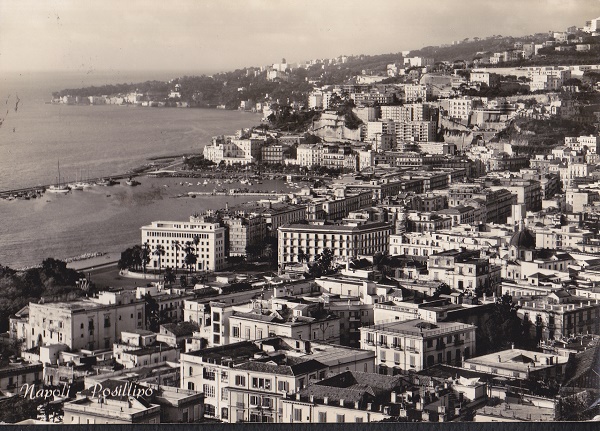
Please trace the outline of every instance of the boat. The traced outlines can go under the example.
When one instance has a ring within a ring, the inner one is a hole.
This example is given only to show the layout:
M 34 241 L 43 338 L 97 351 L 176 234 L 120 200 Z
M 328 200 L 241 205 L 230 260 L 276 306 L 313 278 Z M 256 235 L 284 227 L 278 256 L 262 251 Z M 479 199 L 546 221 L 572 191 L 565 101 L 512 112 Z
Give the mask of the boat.
M 117 184 L 118 183 L 110 178 L 106 179 L 105 178 L 101 178 L 97 183 L 98 185 L 103 186 L 112 186 Z
M 57 184 L 53 185 L 50 185 L 46 190 L 47 192 L 54 193 L 67 193 L 71 190 L 67 185 L 63 184 L 61 184 L 60 177 L 60 165 L 58 161 L 58 177 Z
M 130 177 L 125 181 L 126 185 L 131 186 L 136 186 L 141 184 L 141 183 L 135 180 L 131 177 Z

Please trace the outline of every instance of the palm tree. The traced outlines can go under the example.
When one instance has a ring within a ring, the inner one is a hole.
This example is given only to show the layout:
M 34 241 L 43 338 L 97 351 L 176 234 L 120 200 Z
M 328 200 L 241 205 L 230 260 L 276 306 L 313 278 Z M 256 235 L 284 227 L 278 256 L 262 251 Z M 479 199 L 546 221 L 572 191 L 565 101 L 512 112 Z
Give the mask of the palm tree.
M 142 249 L 141 257 L 143 269 L 144 274 L 146 274 L 146 267 L 150 260 L 150 244 L 147 242 L 143 244 Z
M 193 243 L 189 241 L 188 240 L 185 244 L 185 248 L 184 250 L 186 254 L 185 259 L 185 263 L 187 264 L 189 272 L 191 273 L 191 269 L 193 265 L 195 267 L 197 261 L 197 257 L 192 246 Z
M 175 251 L 175 274 L 177 274 L 178 264 L 178 251 L 180 250 L 181 246 L 180 242 L 177 240 L 173 240 L 172 243 L 172 245 Z
M 193 236 L 193 242 L 195 246 L 195 254 L 198 255 L 198 247 L 200 240 L 200 236 L 197 234 Z
M 158 257 L 159 275 L 161 274 L 162 261 L 161 257 L 165 255 L 165 248 L 161 244 L 157 244 L 153 253 L 153 255 L 157 256 Z

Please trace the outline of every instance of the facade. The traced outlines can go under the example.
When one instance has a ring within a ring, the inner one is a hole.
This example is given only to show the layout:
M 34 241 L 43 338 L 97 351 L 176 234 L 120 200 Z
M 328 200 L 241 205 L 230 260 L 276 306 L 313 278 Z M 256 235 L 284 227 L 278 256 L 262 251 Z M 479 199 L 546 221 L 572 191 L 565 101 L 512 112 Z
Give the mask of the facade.
M 63 344 L 74 350 L 86 349 L 90 350 L 103 349 L 112 349 L 113 343 L 119 339 L 122 331 L 143 329 L 145 325 L 145 310 L 144 301 L 135 299 L 135 292 L 120 291 L 115 293 L 101 292 L 97 298 L 86 298 L 68 302 L 44 303 L 29 303 L 29 319 L 22 324 L 22 334 L 18 334 L 19 338 L 24 338 L 27 348 L 52 344 Z
M 214 271 L 222 269 L 225 264 L 225 229 L 217 223 L 205 221 L 200 217 L 191 216 L 189 222 L 183 221 L 156 221 L 141 228 L 142 244 L 148 244 L 150 251 L 150 260 L 149 267 L 163 269 L 167 267 L 176 268 L 186 268 L 185 262 L 186 254 L 186 242 L 196 254 L 197 261 L 194 269 L 202 271 Z M 165 252 L 164 256 L 153 253 L 157 245 L 161 245 Z M 197 239 L 198 245 L 194 244 Z
M 473 103 L 472 99 L 468 98 L 458 98 L 454 99 L 447 99 L 448 109 L 448 115 L 450 118 L 463 120 L 468 121 L 473 107 Z
M 280 337 L 271 337 L 252 342 L 246 341 L 223 346 L 190 352 L 181 355 L 181 378 L 180 387 L 192 390 L 201 390 L 205 396 L 205 415 L 230 423 L 243 422 L 283 422 L 282 400 L 286 394 L 294 393 L 314 382 L 324 379 L 331 373 L 338 373 L 348 369 L 359 371 L 374 372 L 374 360 L 373 353 L 355 349 L 311 341 Z
M 317 254 L 321 254 L 328 247 L 333 253 L 335 259 L 344 261 L 361 256 L 371 256 L 376 253 L 385 251 L 391 231 L 391 225 L 384 222 L 366 222 L 358 220 L 353 222 L 347 222 L 343 224 L 295 224 L 280 226 L 278 240 L 279 262 L 280 266 L 289 263 L 298 262 L 300 250 L 308 255 L 310 260 L 314 259 Z
M 404 98 L 405 102 L 424 102 L 430 99 L 432 95 L 432 91 L 431 87 L 427 85 L 415 84 L 409 84 L 404 87 L 405 94 Z
M 436 140 L 436 122 L 432 121 L 413 121 L 411 122 L 399 123 L 395 124 L 396 141 L 402 141 L 430 142 Z
M 475 350 L 476 345 L 475 336 L 475 326 L 467 324 L 448 322 L 431 323 L 420 319 L 397 321 L 361 328 L 361 349 L 375 351 L 376 365 L 380 374 L 406 374 L 410 371 L 420 371 L 437 364 L 460 364 L 463 358 L 468 358 Z
M 430 255 L 428 259 L 428 268 L 430 276 L 433 281 L 443 281 L 453 289 L 463 292 L 475 293 L 480 290 L 484 291 L 500 282 L 500 268 L 491 266 L 488 259 L 478 258 L 478 251 L 471 251 L 449 250 Z

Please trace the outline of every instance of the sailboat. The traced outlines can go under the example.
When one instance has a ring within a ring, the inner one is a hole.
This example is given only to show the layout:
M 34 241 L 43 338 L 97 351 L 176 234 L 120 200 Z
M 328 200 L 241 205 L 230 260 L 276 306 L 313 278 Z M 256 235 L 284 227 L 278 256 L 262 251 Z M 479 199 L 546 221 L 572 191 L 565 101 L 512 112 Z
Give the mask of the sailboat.
M 70 189 L 67 185 L 63 184 L 61 184 L 60 177 L 60 165 L 58 160 L 58 180 L 56 185 L 52 185 L 48 187 L 47 191 L 53 193 L 67 193 L 71 190 Z

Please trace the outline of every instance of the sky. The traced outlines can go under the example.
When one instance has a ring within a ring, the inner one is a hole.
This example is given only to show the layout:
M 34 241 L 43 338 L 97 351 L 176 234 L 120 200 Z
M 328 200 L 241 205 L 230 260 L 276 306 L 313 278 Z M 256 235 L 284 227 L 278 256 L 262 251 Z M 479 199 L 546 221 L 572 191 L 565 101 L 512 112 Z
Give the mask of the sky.
M 587 20 L 600 16 L 600 0 L 284 0 L 0 0 L 0 71 L 150 71 L 173 70 L 207 73 L 278 63 L 283 57 L 290 63 L 317 58 L 330 58 L 344 55 L 392 53 L 474 37 L 485 37 L 491 35 L 518 36 L 551 30 L 560 31 L 571 25 L 582 27 Z

